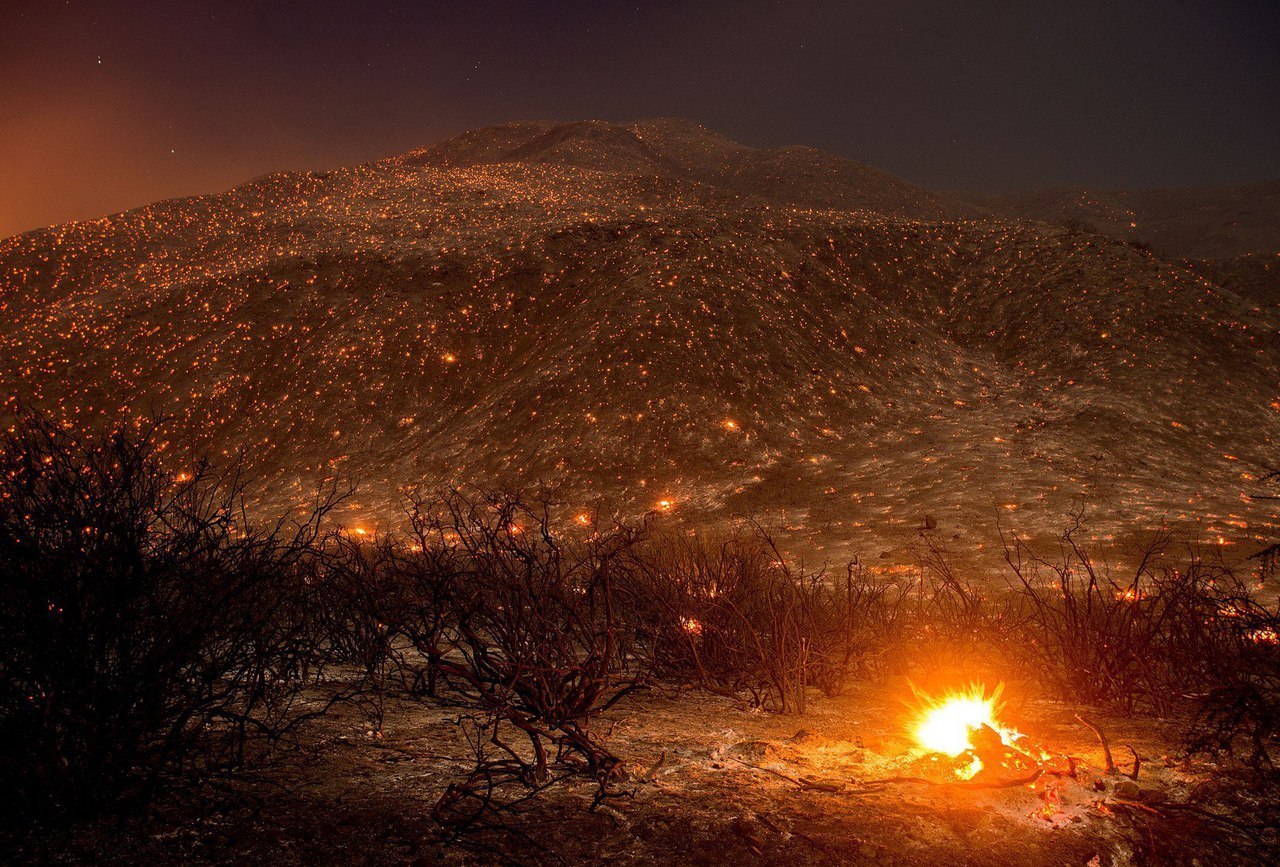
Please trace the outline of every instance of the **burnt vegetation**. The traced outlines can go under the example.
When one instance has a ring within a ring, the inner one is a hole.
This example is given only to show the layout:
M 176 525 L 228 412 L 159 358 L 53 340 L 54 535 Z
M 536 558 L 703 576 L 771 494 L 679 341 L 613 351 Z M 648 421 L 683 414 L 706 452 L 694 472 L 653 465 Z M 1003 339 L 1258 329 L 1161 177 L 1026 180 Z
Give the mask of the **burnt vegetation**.
M 195 781 L 253 762 L 290 740 L 302 723 L 342 696 L 330 692 L 316 612 L 324 548 L 321 523 L 335 499 L 322 500 L 305 519 L 265 527 L 249 523 L 241 508 L 242 482 L 234 475 L 215 475 L 203 464 L 177 477 L 161 469 L 153 427 L 121 428 L 98 437 L 82 438 L 37 416 L 26 416 L 0 444 L 0 756 L 6 814 L 17 817 L 33 813 L 75 816 L 146 803 L 166 781 Z
M 627 523 L 583 515 L 563 519 L 552 497 L 446 492 L 409 501 L 403 531 L 363 537 L 328 528 L 337 495 L 324 496 L 303 516 L 264 526 L 245 517 L 243 482 L 202 465 L 177 476 L 163 468 L 154 425 L 132 426 L 89 439 L 28 414 L 3 441 L 0 468 L 0 751 L 6 813 L 12 817 L 72 818 L 142 808 L 168 787 L 197 785 L 268 761 L 300 742 L 305 724 L 343 701 L 361 708 L 377 738 L 391 697 L 455 707 L 475 760 L 434 805 L 433 817 L 452 832 L 501 823 L 546 788 L 571 777 L 593 783 L 596 803 L 626 794 L 638 771 L 612 750 L 599 716 L 638 689 L 710 691 L 777 714 L 803 714 L 812 691 L 835 695 L 851 680 L 919 674 L 950 660 L 1035 683 L 1042 693 L 1068 701 L 1184 720 L 1186 751 L 1212 754 L 1261 775 L 1272 769 L 1280 727 L 1280 617 L 1253 592 L 1257 577 L 1158 534 L 1126 572 L 1099 565 L 1079 542 L 1080 517 L 1049 554 L 1007 534 L 1005 586 L 967 581 L 925 530 L 916 575 L 883 579 L 857 560 L 836 571 L 791 563 L 762 528 L 749 523 L 718 539 L 675 534 L 653 519 Z

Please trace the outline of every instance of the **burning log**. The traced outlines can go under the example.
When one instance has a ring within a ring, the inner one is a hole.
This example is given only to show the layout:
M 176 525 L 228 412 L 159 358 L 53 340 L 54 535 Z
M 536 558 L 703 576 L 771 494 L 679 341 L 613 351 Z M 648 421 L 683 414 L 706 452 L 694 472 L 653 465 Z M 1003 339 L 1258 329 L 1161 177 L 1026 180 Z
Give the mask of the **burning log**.
M 1026 753 L 1006 741 L 999 731 L 985 724 L 974 732 L 972 736 L 973 745 L 972 751 L 985 768 L 1016 766 L 1021 769 L 1039 767 L 1039 762 Z

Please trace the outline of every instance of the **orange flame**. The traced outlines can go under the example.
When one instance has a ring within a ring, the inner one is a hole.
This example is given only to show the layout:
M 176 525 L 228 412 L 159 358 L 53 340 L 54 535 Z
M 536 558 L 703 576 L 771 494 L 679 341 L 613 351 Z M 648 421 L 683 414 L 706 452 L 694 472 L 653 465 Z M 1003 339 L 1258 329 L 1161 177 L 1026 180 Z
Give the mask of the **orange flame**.
M 975 683 L 963 691 L 950 692 L 938 699 L 917 693 L 921 704 L 913 720 L 912 730 L 917 743 L 925 752 L 946 754 L 954 759 L 974 749 L 972 734 L 985 726 L 995 731 L 1003 743 L 1011 747 L 1023 736 L 1014 729 L 1003 725 L 997 720 L 1003 684 L 998 685 L 989 695 L 984 686 Z M 976 754 L 968 765 L 957 769 L 957 775 L 968 780 L 982 770 L 983 764 Z

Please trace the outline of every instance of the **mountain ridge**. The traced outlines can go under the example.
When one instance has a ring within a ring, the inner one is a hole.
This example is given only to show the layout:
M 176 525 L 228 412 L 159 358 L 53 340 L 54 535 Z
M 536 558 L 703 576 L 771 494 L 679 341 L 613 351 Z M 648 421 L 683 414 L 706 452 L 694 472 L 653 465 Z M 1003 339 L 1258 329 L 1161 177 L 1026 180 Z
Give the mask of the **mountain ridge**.
M 696 123 L 666 117 L 623 124 L 595 121 L 518 123 L 474 131 L 406 154 L 405 162 L 453 167 L 505 162 L 546 162 L 625 174 L 650 174 L 703 183 L 789 205 L 876 211 L 895 215 L 934 219 L 978 215 L 976 208 L 915 186 L 869 166 L 799 145 L 758 149 L 739 144 Z

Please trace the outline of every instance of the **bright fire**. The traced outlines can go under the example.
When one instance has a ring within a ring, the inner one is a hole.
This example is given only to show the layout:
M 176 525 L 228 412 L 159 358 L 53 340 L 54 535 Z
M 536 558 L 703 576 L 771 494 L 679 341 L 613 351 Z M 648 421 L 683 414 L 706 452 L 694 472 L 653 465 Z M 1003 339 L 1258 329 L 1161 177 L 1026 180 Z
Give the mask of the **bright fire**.
M 970 736 L 972 732 L 986 725 L 996 728 L 994 717 L 994 699 L 973 693 L 949 697 L 924 712 L 916 728 L 916 739 L 927 751 L 943 753 L 955 757 L 972 747 Z
M 974 749 L 973 734 L 986 726 L 998 734 L 1002 743 L 1012 747 L 1021 734 L 997 721 L 1002 684 L 989 694 L 982 685 L 973 685 L 963 692 L 954 692 L 938 699 L 921 696 L 923 703 L 915 721 L 914 734 L 917 742 L 926 752 L 943 754 L 955 758 Z M 966 779 L 975 775 L 984 766 L 978 756 L 974 755 L 970 764 L 957 770 L 957 774 Z

